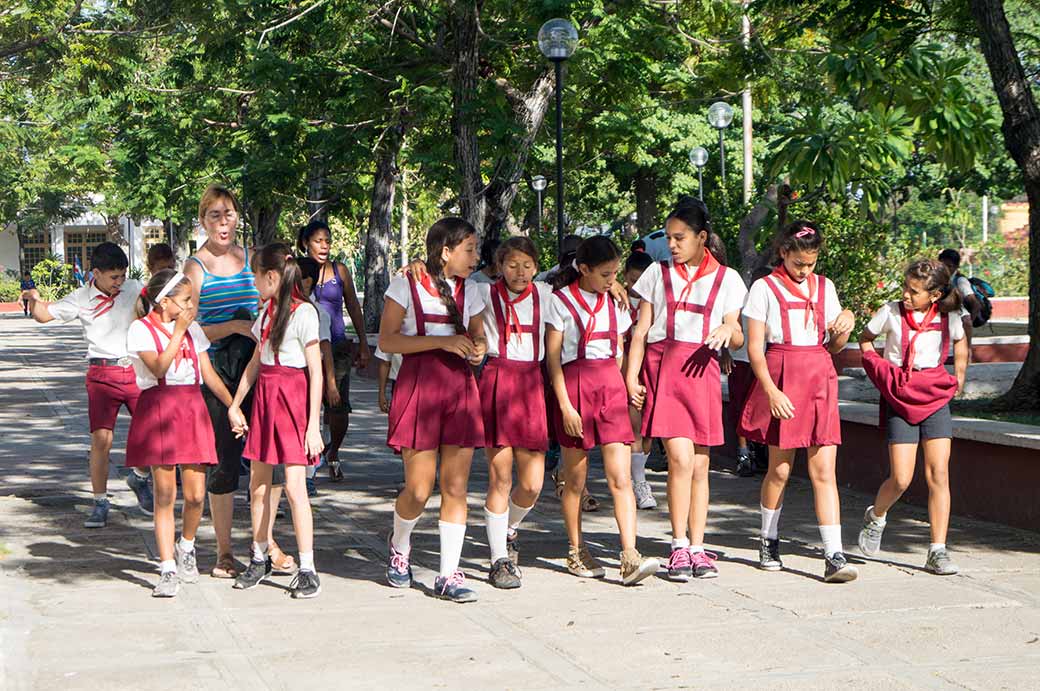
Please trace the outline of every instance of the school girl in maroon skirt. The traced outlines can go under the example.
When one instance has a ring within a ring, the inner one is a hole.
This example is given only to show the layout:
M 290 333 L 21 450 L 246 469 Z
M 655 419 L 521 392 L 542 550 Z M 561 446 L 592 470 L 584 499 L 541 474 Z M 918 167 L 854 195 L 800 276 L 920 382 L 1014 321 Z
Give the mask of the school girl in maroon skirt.
M 854 315 L 841 307 L 832 281 L 813 272 L 824 241 L 819 227 L 807 221 L 794 221 L 782 231 L 775 246 L 779 264 L 770 275 L 752 284 L 743 313 L 748 325 L 748 353 L 755 379 L 741 418 L 740 433 L 749 440 L 769 445 L 769 467 L 761 488 L 762 537 L 760 545 L 760 569 L 780 570 L 778 527 L 782 499 L 797 448 L 806 448 L 818 522 L 825 553 L 824 579 L 829 582 L 852 581 L 858 574 L 843 553 L 840 522 L 840 506 L 835 474 L 837 445 L 841 443 L 837 377 L 830 354 L 843 349 L 854 325 Z
M 235 581 L 235 589 L 251 589 L 270 576 L 273 570 L 268 537 L 272 519 L 268 513 L 276 508 L 270 500 L 275 466 L 284 466 L 285 492 L 289 500 L 300 560 L 299 570 L 290 586 L 292 597 L 299 599 L 313 598 L 320 594 L 321 588 L 314 562 L 312 513 L 306 486 L 307 467 L 317 464 L 323 445 L 320 429 L 320 412 L 323 378 L 319 340 L 319 319 L 316 307 L 306 298 L 302 288 L 302 272 L 288 245 L 276 242 L 253 254 L 254 282 L 264 305 L 253 327 L 253 334 L 259 345 L 246 369 L 228 414 L 234 432 L 247 435 L 243 456 L 251 461 L 250 484 L 253 539 L 251 562 Z M 255 384 L 251 415 L 247 423 L 240 406 Z
M 699 200 L 685 197 L 667 218 L 665 227 L 672 261 L 656 263 L 647 269 L 633 288 L 642 299 L 628 359 L 627 386 L 633 404 L 642 409 L 642 437 L 662 438 L 669 460 L 668 499 L 672 530 L 671 552 L 668 567 L 669 579 L 680 582 L 717 576 L 716 555 L 704 550 L 704 536 L 708 512 L 710 447 L 724 443 L 719 352 L 724 347 L 739 347 L 744 342 L 739 317 L 747 290 L 738 273 L 724 265 L 724 250 L 718 236 L 712 233 L 706 206 Z
M 154 530 L 160 557 L 160 579 L 153 592 L 153 597 L 175 597 L 180 582 L 195 583 L 199 577 L 194 541 L 202 514 L 206 488 L 206 466 L 217 463 L 214 436 L 200 388 L 202 381 L 227 405 L 231 402 L 230 394 L 212 367 L 207 353 L 210 343 L 195 320 L 191 280 L 172 268 L 157 272 L 139 294 L 137 309 L 139 318 L 130 325 L 127 334 L 127 348 L 141 393 L 130 425 L 126 455 L 128 468 L 151 468 L 154 488 Z M 174 545 L 175 525 L 174 508 L 177 492 L 176 470 L 180 467 L 183 496 L 181 539 Z
M 518 568 L 518 530 L 524 518 L 533 508 L 542 488 L 548 435 L 542 369 L 545 323 L 553 295 L 549 284 L 532 282 L 538 268 L 538 253 L 532 242 L 527 237 L 512 237 L 498 247 L 494 260 L 501 278 L 497 282 L 480 286 L 486 306 L 482 314 L 488 345 L 488 358 L 480 375 L 479 386 L 489 473 L 489 487 L 484 509 L 491 562 L 489 581 L 494 587 L 506 589 L 521 587 L 521 574 Z M 517 484 L 512 481 L 514 460 L 517 471 Z
M 657 572 L 657 560 L 641 556 L 636 548 L 636 506 L 631 484 L 630 445 L 634 439 L 629 421 L 627 396 L 619 362 L 622 339 L 632 324 L 628 309 L 616 305 L 609 295 L 619 267 L 619 251 L 609 238 L 595 235 L 580 244 L 573 264 L 562 269 L 553 280 L 554 292 L 549 313 L 546 352 L 549 373 L 557 402 L 553 414 L 554 433 L 561 447 L 564 484 L 561 500 L 570 545 L 566 568 L 575 576 L 601 578 L 606 572 L 583 543 L 581 527 L 581 495 L 587 479 L 589 449 L 600 446 L 621 540 L 621 575 L 624 585 L 632 585 Z
M 439 476 L 441 493 L 440 534 L 440 568 L 434 584 L 434 596 L 457 602 L 476 601 L 475 591 L 467 587 L 459 564 L 466 531 L 468 481 L 473 450 L 486 444 L 479 395 L 471 365 L 479 364 L 488 349 L 480 313 L 485 309 L 477 284 L 466 280 L 478 262 L 475 228 L 461 218 L 443 218 L 429 229 L 426 240 L 426 273 L 419 278 L 408 275 L 394 278 L 387 290 L 380 328 L 379 347 L 383 352 L 404 354 L 391 401 L 388 425 L 388 446 L 401 453 L 405 471 L 405 484 L 395 503 L 393 530 L 389 541 L 386 577 L 390 586 L 406 588 L 411 586 L 410 538 Z
M 968 344 L 961 316 L 960 294 L 951 288 L 949 272 L 943 264 L 934 260 L 920 260 L 911 264 L 905 272 L 902 300 L 888 303 L 877 311 L 860 337 L 864 369 L 881 393 L 881 425 L 887 428 L 891 473 L 879 489 L 874 504 L 867 508 L 858 543 L 864 555 L 876 556 L 879 552 L 888 511 L 902 495 L 912 480 L 919 444 L 924 450 L 931 538 L 925 569 L 937 575 L 951 575 L 959 572 L 945 548 L 950 511 L 949 465 L 951 449 L 952 423 L 949 402 L 963 388 L 968 362 Z M 954 375 L 944 367 L 951 341 L 954 345 Z M 874 349 L 873 341 L 882 334 L 886 337 L 883 356 Z

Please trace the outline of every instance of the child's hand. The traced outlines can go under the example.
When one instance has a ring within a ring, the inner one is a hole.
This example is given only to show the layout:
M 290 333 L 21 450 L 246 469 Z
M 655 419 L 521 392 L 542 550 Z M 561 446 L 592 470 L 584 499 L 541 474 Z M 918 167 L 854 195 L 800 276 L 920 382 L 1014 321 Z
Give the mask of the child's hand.
M 789 398 L 780 390 L 776 388 L 775 392 L 769 394 L 769 401 L 771 413 L 775 418 L 788 420 L 794 418 L 795 409 Z
M 646 393 L 646 388 L 637 381 L 629 381 L 625 383 L 629 393 L 629 401 L 632 406 L 638 410 L 642 410 L 645 401 Z
M 34 302 L 40 300 L 40 295 L 37 289 L 33 288 L 34 289 L 28 289 L 21 292 L 20 300 L 28 300 Z
M 384 391 L 379 393 L 378 401 L 379 409 L 384 413 L 388 414 L 390 409 L 389 401 L 387 401 Z
M 720 366 L 722 373 L 728 376 L 733 372 L 733 356 L 727 348 L 722 348 L 720 355 Z
M 734 330 L 730 325 L 722 324 L 712 331 L 705 342 L 706 345 L 713 350 L 718 351 L 728 347 L 733 336 Z
M 236 438 L 241 438 L 249 432 L 248 423 L 239 407 L 234 405 L 228 408 L 228 418 L 232 429 L 235 434 Z
M 441 349 L 445 351 L 459 356 L 468 360 L 475 354 L 475 346 L 472 340 L 466 335 L 456 335 L 454 336 L 447 336 L 441 337 L 442 341 Z
M 355 360 L 355 366 L 358 372 L 362 372 L 367 368 L 372 356 L 371 351 L 367 343 L 361 342 Z
M 624 286 L 616 280 L 611 286 L 608 292 L 620 308 L 629 309 L 628 293 Z
M 405 266 L 400 268 L 398 273 L 401 275 L 407 275 L 416 280 L 421 280 L 427 273 L 427 269 L 425 263 L 421 260 L 415 259 Z
M 469 358 L 469 362 L 475 366 L 480 364 L 483 360 L 487 352 L 487 344 L 486 339 L 481 338 L 473 341 L 474 351 L 473 355 Z
M 583 433 L 582 420 L 580 414 L 575 410 L 573 406 L 568 403 L 562 409 L 563 424 L 565 433 L 570 436 L 576 438 L 583 438 Z
M 194 307 L 189 309 L 182 309 L 175 320 L 174 334 L 186 332 L 191 323 L 195 320 L 195 311 Z
M 342 399 L 336 382 L 333 381 L 328 384 L 326 391 L 326 398 L 327 402 L 330 407 L 339 407 L 342 403 Z
M 836 319 L 827 326 L 828 330 L 832 337 L 840 336 L 851 332 L 855 325 L 855 318 L 852 312 L 847 309 L 840 313 Z
M 324 448 L 324 441 L 321 435 L 320 428 L 316 425 L 308 425 L 305 440 L 305 449 L 306 453 L 309 458 L 320 456 Z

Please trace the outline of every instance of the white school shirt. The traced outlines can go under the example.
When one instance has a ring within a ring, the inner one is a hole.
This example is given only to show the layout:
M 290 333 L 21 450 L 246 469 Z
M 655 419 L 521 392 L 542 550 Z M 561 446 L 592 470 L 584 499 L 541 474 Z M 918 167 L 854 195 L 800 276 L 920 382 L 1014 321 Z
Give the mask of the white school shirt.
M 876 311 L 866 327 L 870 332 L 878 336 L 885 335 L 885 343 L 883 357 L 897 367 L 903 366 L 902 320 L 899 301 L 891 301 Z M 914 343 L 915 354 L 914 359 L 914 369 L 924 369 L 936 367 L 945 360 L 945 354 L 940 354 L 942 339 L 942 331 L 926 331 L 919 334 Z M 948 318 L 950 344 L 965 338 L 965 331 L 959 313 L 949 313 Z M 925 312 L 913 311 L 915 322 L 921 323 L 925 316 Z M 941 323 L 942 315 L 937 314 L 931 323 L 936 324 Z
M 131 362 L 135 372 L 137 385 L 142 391 L 157 386 L 158 381 L 139 356 L 141 352 L 162 353 L 171 340 L 156 328 L 157 335 L 162 348 L 157 350 L 155 340 L 143 319 L 138 319 L 130 325 L 127 335 L 127 347 Z M 196 379 L 195 366 L 189 358 L 185 358 L 176 363 L 171 363 L 165 376 L 166 385 L 198 385 L 202 383 Z M 210 342 L 196 321 L 189 325 L 187 333 L 191 337 L 196 355 L 206 352 L 210 346 Z M 172 321 L 161 324 L 168 333 L 173 334 L 176 323 Z
M 375 352 L 376 358 L 390 363 L 390 368 L 388 376 L 388 380 L 395 381 L 403 360 L 402 355 L 396 353 L 392 354 L 385 353 L 377 346 Z
M 319 341 L 324 342 L 331 342 L 331 317 L 327 310 L 321 308 L 313 296 L 309 296 L 309 300 L 316 309 L 318 314 L 319 324 Z
M 415 311 L 412 301 L 412 296 L 408 276 L 398 276 L 392 280 L 384 296 L 404 307 L 406 312 L 400 333 L 405 336 L 417 336 Z M 485 306 L 478 283 L 466 280 L 464 292 L 464 312 L 461 316 L 463 325 L 467 329 L 471 318 L 480 314 Z M 425 315 L 437 315 L 446 316 L 449 312 L 439 296 L 431 295 L 418 281 L 415 287 L 421 303 L 421 308 Z M 451 336 L 456 335 L 454 324 L 425 322 L 425 334 L 429 336 Z M 446 279 L 453 295 L 456 284 L 455 278 Z
M 553 294 L 546 320 L 549 326 L 563 333 L 561 363 L 566 364 L 577 359 L 578 341 L 590 319 L 590 315 L 580 305 L 576 304 L 568 286 L 560 290 L 566 292 L 567 298 L 574 306 L 581 320 L 581 325 L 575 323 L 572 313 L 557 295 Z M 623 354 L 624 336 L 632 324 L 630 312 L 625 306 L 615 306 L 617 329 L 617 353 L 619 357 Z M 586 359 L 611 359 L 611 344 L 608 338 L 593 340 L 586 344 Z M 607 332 L 610 327 L 610 308 L 613 298 L 607 293 L 602 305 L 595 315 L 595 332 Z M 591 293 L 579 289 L 586 303 L 594 309 L 600 296 L 596 293 Z
M 766 281 L 775 281 L 786 300 L 792 303 L 803 300 L 789 292 L 780 280 L 768 275 L 754 282 L 748 293 L 743 313 L 746 318 L 761 321 L 766 324 L 766 344 L 783 343 L 783 335 L 779 304 L 776 297 Z M 813 346 L 819 344 L 818 326 L 811 317 L 806 329 L 803 309 L 791 309 L 788 314 L 791 333 L 791 344 L 797 346 Z M 825 326 L 835 320 L 842 310 L 833 282 L 824 277 L 826 299 L 824 321 L 824 344 L 830 341 Z M 808 289 L 804 282 L 800 287 L 804 294 Z M 819 292 L 814 296 L 814 304 L 819 303 Z
M 721 325 L 724 315 L 742 309 L 748 291 L 739 274 L 733 269 L 720 265 L 718 269 L 698 279 L 693 285 L 685 300 L 689 302 L 702 305 L 706 303 L 719 270 L 724 272 L 722 282 L 709 318 L 709 332 Z M 647 343 L 657 343 L 667 338 L 667 304 L 661 262 L 656 262 L 645 270 L 632 288 L 642 298 L 652 303 L 654 318 L 647 337 Z M 682 310 L 676 310 L 674 323 L 676 340 L 691 343 L 702 343 L 704 314 Z M 687 282 L 669 262 L 669 268 L 674 300 L 678 300 Z M 690 271 L 695 272 L 697 267 L 690 267 Z
M 95 287 L 93 283 L 89 283 L 73 291 L 60 300 L 49 305 L 48 310 L 52 318 L 65 324 L 77 318 L 84 329 L 84 336 L 87 343 L 87 358 L 116 359 L 127 357 L 127 333 L 130 326 L 136 319 L 135 307 L 143 285 L 137 280 L 126 280 L 117 296 L 111 309 L 95 318 L 94 311 L 104 294 Z
M 537 338 L 539 343 L 539 361 L 544 360 L 545 348 L 544 343 L 545 327 L 553 295 L 553 288 L 546 283 L 533 282 L 534 290 L 530 296 L 514 306 L 522 327 L 533 323 L 533 299 L 535 290 L 539 299 L 540 323 L 535 333 L 511 334 L 507 340 L 507 358 L 513 360 L 534 361 L 534 339 Z M 500 357 L 499 348 L 499 332 L 493 300 L 499 304 L 504 318 L 508 316 L 508 311 L 498 295 L 494 284 L 482 284 L 480 287 L 485 306 L 482 316 L 484 321 L 484 329 L 488 344 L 488 357 Z M 519 295 L 507 289 L 510 299 L 514 299 Z
M 319 329 L 320 323 L 318 315 L 319 308 L 308 302 L 299 304 L 289 319 L 279 351 L 279 365 L 287 367 L 306 368 L 305 348 L 308 344 L 319 342 Z M 264 365 L 276 365 L 270 338 L 262 346 L 260 363 Z M 252 332 L 259 343 L 261 339 L 261 326 L 268 309 L 268 303 L 265 303 L 252 327 Z

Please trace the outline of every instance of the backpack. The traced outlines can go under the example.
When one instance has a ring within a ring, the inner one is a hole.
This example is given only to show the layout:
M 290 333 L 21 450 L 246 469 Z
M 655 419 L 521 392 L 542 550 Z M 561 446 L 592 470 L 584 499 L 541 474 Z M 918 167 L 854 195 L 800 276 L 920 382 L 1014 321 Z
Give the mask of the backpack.
M 990 320 L 992 313 L 992 305 L 990 299 L 995 296 L 995 292 L 991 285 L 986 281 L 977 277 L 967 278 L 972 289 L 974 296 L 979 302 L 981 307 L 977 316 L 973 320 L 973 327 L 976 328 L 983 326 Z M 958 272 L 955 276 L 960 279 L 963 275 Z

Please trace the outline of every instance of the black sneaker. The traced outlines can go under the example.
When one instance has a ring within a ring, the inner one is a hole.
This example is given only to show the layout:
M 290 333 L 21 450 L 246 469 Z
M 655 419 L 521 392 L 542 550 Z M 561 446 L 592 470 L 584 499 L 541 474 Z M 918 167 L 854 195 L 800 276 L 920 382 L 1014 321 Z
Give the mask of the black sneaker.
M 844 554 L 839 551 L 829 557 L 825 557 L 825 569 L 824 580 L 827 582 L 833 582 L 838 583 L 854 581 L 858 575 L 857 569 L 848 562 Z
M 667 472 L 668 468 L 668 460 L 662 443 L 659 439 L 655 439 L 652 444 L 646 465 L 646 469 L 655 472 Z
M 754 442 L 749 442 L 749 451 L 751 456 L 754 469 L 757 474 L 765 474 L 768 470 L 769 463 L 768 460 L 769 455 L 768 446 Z
M 265 580 L 271 575 L 273 568 L 271 559 L 268 556 L 265 561 L 259 561 L 251 560 L 246 569 L 237 577 L 233 586 L 236 589 L 250 589 L 255 587 Z
M 300 570 L 290 585 L 292 599 L 307 599 L 317 597 L 321 591 L 320 581 L 316 573 L 311 571 Z
M 735 473 L 740 477 L 752 477 L 755 473 L 754 464 L 750 452 L 746 450 L 742 452 L 738 453 Z
M 494 563 L 490 570 L 489 581 L 494 587 L 501 589 L 514 589 L 521 587 L 521 578 L 519 570 L 513 562 L 508 558 L 501 558 Z
M 507 555 L 510 561 L 512 561 L 514 565 L 518 565 L 519 561 L 518 558 L 519 554 L 518 549 L 518 531 L 509 531 L 507 534 Z
M 782 569 L 783 565 L 780 556 L 779 544 L 779 539 L 773 539 L 761 538 L 759 555 L 760 561 L 759 567 L 763 570 L 772 571 L 778 571 Z
M 345 478 L 341 467 L 341 463 L 338 459 L 334 460 L 328 461 L 329 471 L 329 478 L 331 482 L 340 482 Z

